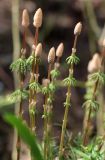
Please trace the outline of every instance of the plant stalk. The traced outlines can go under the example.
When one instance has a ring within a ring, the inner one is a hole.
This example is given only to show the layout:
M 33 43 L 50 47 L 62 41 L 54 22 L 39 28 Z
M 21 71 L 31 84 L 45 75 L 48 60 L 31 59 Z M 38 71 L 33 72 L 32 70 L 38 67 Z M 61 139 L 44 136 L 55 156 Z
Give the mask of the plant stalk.
M 62 129 L 60 142 L 59 153 L 59 160 L 60 160 L 63 154 L 63 150 L 64 140 L 65 133 L 67 124 L 67 121 L 69 109 L 69 107 L 71 106 L 67 105 L 65 107 L 64 119 L 63 120 Z M 69 85 L 66 99 L 66 104 L 70 104 L 70 100 L 71 96 L 70 86 Z
M 52 156 L 51 143 L 51 139 L 52 131 L 51 133 L 52 129 L 52 108 L 53 108 L 52 104 L 48 104 L 48 116 L 47 129 L 47 136 L 48 134 L 47 140 L 48 150 L 49 154 L 48 155 L 48 159 L 52 160 Z
M 35 124 L 35 113 L 34 113 L 30 113 L 30 109 L 31 109 L 35 112 L 36 106 L 36 91 L 35 91 L 31 89 L 29 89 L 29 109 L 30 123 L 30 127 L 33 132 L 35 132 L 35 127 L 36 129 Z M 32 73 L 32 80 L 30 80 L 30 83 L 35 82 L 33 81 L 38 81 L 38 79 L 36 80 L 36 78 L 34 78 L 35 71 L 38 76 L 39 70 L 37 60 L 36 61 L 36 65 L 35 62 L 35 49 L 32 55 L 33 55 Z M 34 40 L 34 44 L 36 48 L 37 45 L 38 39 L 38 28 L 36 28 Z M 36 70 L 35 68 L 36 66 Z
M 48 138 L 49 134 L 48 128 L 49 124 L 47 123 L 51 122 L 49 120 L 48 114 L 47 116 L 48 112 L 48 106 L 49 108 L 48 103 L 49 94 L 46 94 L 45 97 L 44 111 L 44 139 L 43 137 L 44 141 L 44 154 L 45 160 L 48 160 L 48 156 L 49 146 L 49 142 Z M 50 80 L 50 74 L 52 66 L 52 65 L 50 62 L 48 69 L 48 74 L 47 79 Z
M 47 146 L 47 103 L 48 95 L 46 93 L 45 98 L 44 111 L 44 138 L 43 136 L 44 144 L 44 156 L 45 160 L 47 160 L 48 149 Z
M 89 130 L 91 122 L 91 113 L 92 111 L 91 106 L 87 106 L 88 108 L 88 112 L 85 117 L 84 120 L 84 125 L 83 138 L 83 145 L 87 145 L 89 137 Z M 97 79 L 95 83 L 93 91 L 92 100 L 94 100 L 96 95 L 96 93 L 99 83 L 99 79 Z M 104 59 L 104 57 L 102 54 L 101 67 L 99 70 L 99 72 L 102 68 L 103 63 Z
M 59 160 L 62 158 L 63 154 L 64 139 L 64 137 L 66 129 L 67 124 L 68 114 L 70 106 L 71 92 L 71 87 L 69 84 L 68 87 L 66 96 L 66 100 L 65 111 L 63 121 L 61 135 L 60 141 L 59 152 Z M 72 75 L 73 75 L 74 71 L 74 64 L 72 63 L 69 68 L 69 76 Z M 73 47 L 74 50 L 76 50 L 76 47 L 78 35 L 75 35 Z M 71 54 L 73 55 L 76 53 L 74 52 Z
M 39 33 L 39 29 L 37 28 L 36 28 L 34 41 L 34 45 L 37 46 L 38 38 Z
M 22 118 L 23 111 L 22 108 L 23 110 L 22 105 L 22 94 L 24 81 L 24 75 L 20 73 L 20 84 L 21 96 L 19 108 L 19 112 L 18 116 Z M 20 156 L 21 146 L 21 140 L 19 135 L 18 134 L 17 141 L 17 160 L 20 160 Z

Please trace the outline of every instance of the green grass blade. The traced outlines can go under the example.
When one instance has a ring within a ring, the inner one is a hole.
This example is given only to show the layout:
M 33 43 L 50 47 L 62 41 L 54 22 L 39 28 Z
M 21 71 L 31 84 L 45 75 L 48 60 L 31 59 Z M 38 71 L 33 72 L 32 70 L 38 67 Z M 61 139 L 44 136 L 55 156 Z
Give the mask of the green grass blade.
M 44 160 L 41 150 L 37 141 L 35 137 L 31 132 L 29 128 L 28 129 L 27 125 L 22 122 L 22 119 L 18 118 L 14 115 L 10 114 L 5 114 L 4 117 L 4 119 L 14 127 L 17 129 L 18 133 L 22 139 L 29 147 L 31 151 L 33 158 L 33 160 Z

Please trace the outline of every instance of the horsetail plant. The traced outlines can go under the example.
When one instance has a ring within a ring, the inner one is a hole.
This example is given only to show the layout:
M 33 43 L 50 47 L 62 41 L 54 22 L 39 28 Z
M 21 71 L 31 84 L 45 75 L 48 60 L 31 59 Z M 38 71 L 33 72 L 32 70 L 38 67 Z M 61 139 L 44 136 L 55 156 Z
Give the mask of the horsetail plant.
M 52 93 L 52 97 L 51 95 L 52 99 L 54 98 L 54 94 L 56 89 L 56 81 L 60 74 L 59 68 L 60 66 L 60 59 L 62 56 L 64 50 L 64 46 L 63 43 L 60 43 L 56 50 L 56 57 L 57 57 L 55 62 L 54 65 L 54 69 L 52 69 L 50 73 L 51 77 L 50 89 L 51 87 L 52 89 L 51 88 Z
M 57 57 L 55 62 L 54 65 L 54 69 L 52 69 L 50 73 L 51 79 L 50 86 L 49 84 L 50 92 L 50 96 L 53 102 L 54 96 L 54 94 L 56 90 L 56 81 L 60 74 L 59 70 L 60 64 L 60 59 L 62 56 L 64 50 L 64 46 L 63 43 L 60 43 L 58 47 L 57 48 L 56 53 L 56 57 Z
M 42 11 L 40 7 L 35 13 L 33 20 L 33 24 L 35 28 L 36 31 L 35 32 L 34 45 L 33 43 L 32 50 L 33 50 L 31 55 L 30 56 L 27 60 L 27 65 L 29 66 L 30 74 L 29 91 L 29 108 L 30 122 L 30 126 L 32 131 L 35 132 L 35 122 L 36 106 L 36 95 L 39 90 L 40 92 L 40 86 L 38 82 L 39 73 L 39 69 L 40 55 L 42 52 L 42 45 L 41 43 L 37 44 L 38 42 L 38 38 L 39 28 L 41 27 L 42 23 Z
M 22 16 L 22 20 L 23 32 L 23 49 L 26 48 L 26 36 L 27 28 L 29 25 L 30 24 L 29 19 L 29 15 L 27 9 L 24 9 L 23 12 Z
M 59 76 L 60 74 L 59 69 L 60 63 L 60 59 L 62 56 L 64 49 L 64 44 L 62 43 L 60 43 L 56 50 L 56 56 L 57 58 L 55 64 L 54 63 L 54 68 L 51 72 L 51 77 L 52 81 L 56 81 L 56 80 Z
M 44 123 L 43 136 L 44 150 L 44 156 L 45 160 L 47 160 L 48 155 L 48 151 L 47 138 L 47 125 L 48 121 L 47 110 L 47 104 L 48 92 L 48 88 L 50 81 L 49 79 L 43 79 L 42 85 L 43 84 L 42 92 L 45 96 L 43 108 L 44 108 L 44 112 L 42 118 L 44 119 Z
M 44 154 L 45 160 L 51 159 L 51 149 L 50 151 L 51 147 L 50 145 L 51 131 L 51 123 L 52 107 L 52 99 L 51 92 L 54 91 L 54 87 L 51 83 L 51 73 L 52 67 L 54 63 L 55 57 L 55 49 L 56 48 L 52 47 L 49 52 L 48 57 L 48 64 L 49 64 L 48 68 L 48 72 L 47 79 L 44 79 L 43 82 L 44 88 L 43 86 L 42 92 L 45 96 L 45 101 L 43 106 L 44 108 L 44 112 L 43 116 L 44 120 L 44 133 L 43 137 L 44 141 Z
M 13 94 L 12 92 L 11 98 L 13 98 L 15 102 L 18 101 L 19 101 L 19 110 L 18 117 L 21 117 L 22 119 L 23 112 L 23 108 L 22 106 L 24 97 L 25 98 L 27 98 L 28 94 L 26 90 L 24 88 L 24 80 L 26 72 L 27 65 L 26 64 L 25 53 L 23 49 L 21 51 L 21 56 L 17 61 L 12 63 L 10 67 L 13 71 L 14 71 L 14 70 L 18 72 L 19 76 L 19 80 L 20 78 L 19 82 L 20 86 L 19 84 L 19 89 L 17 89 Z M 21 141 L 19 136 L 18 134 L 17 145 L 17 160 L 20 160 L 20 151 Z
M 53 160 L 54 157 L 52 153 L 52 140 L 51 142 L 52 137 L 51 132 L 52 134 L 52 117 L 53 113 L 52 108 L 53 110 L 53 104 L 54 96 L 56 89 L 56 81 L 60 74 L 59 70 L 60 62 L 60 58 L 61 58 L 63 53 L 64 47 L 63 43 L 60 43 L 58 47 L 57 46 L 56 55 L 56 61 L 54 65 L 54 69 L 52 70 L 51 70 L 50 74 L 51 80 L 49 84 L 49 91 L 48 106 L 48 112 L 47 110 L 48 114 L 48 144 L 50 144 L 49 147 L 49 152 L 50 154 L 48 156 L 48 160 L 51 159 L 49 160 Z
M 24 81 L 27 70 L 27 65 L 25 56 L 26 52 L 26 30 L 29 25 L 29 16 L 27 10 L 25 10 L 27 9 L 23 10 L 22 19 L 22 25 L 24 30 L 23 37 L 23 42 L 21 51 L 20 56 L 20 58 L 11 64 L 10 68 L 12 71 L 16 71 L 19 75 L 19 89 L 18 89 L 11 95 L 13 99 L 17 100 L 15 99 L 19 100 L 19 110 L 18 117 L 21 117 L 22 119 L 23 111 L 23 99 L 27 97 L 28 93 L 27 92 L 24 88 Z M 19 136 L 18 134 L 17 143 L 17 160 L 20 160 L 20 151 L 21 141 Z
M 101 65 L 101 56 L 97 53 L 96 52 L 93 56 L 92 60 L 89 61 L 88 66 L 88 71 L 89 73 L 86 84 L 86 93 L 84 97 L 86 101 L 90 99 L 91 99 L 91 98 L 93 94 L 94 81 L 91 80 L 90 82 L 90 77 L 92 73 L 94 73 L 98 71 Z M 85 107 L 84 119 L 83 124 L 83 130 L 85 129 L 86 125 L 86 118 L 88 114 L 88 108 L 86 105 Z M 91 135 L 93 128 L 93 127 L 92 123 L 88 124 L 90 125 L 89 128 L 88 132 L 88 136 Z M 99 93 L 98 89 L 97 88 L 95 95 L 96 98 Z M 91 114 L 91 117 L 95 115 L 96 111 L 95 113 L 95 109 Z M 98 108 L 97 109 L 98 111 Z
M 38 9 L 37 10 L 35 13 L 33 20 L 33 24 L 36 29 L 35 33 L 35 37 L 34 41 L 35 47 L 37 44 L 39 31 L 39 27 L 40 28 L 42 24 L 42 20 L 43 16 L 42 9 L 40 8 Z
M 80 22 L 75 26 L 74 33 L 75 36 L 74 43 L 72 50 L 72 54 L 66 59 L 67 63 L 69 66 L 69 75 L 68 77 L 64 79 L 64 83 L 67 87 L 68 88 L 67 91 L 66 98 L 66 102 L 64 103 L 65 109 L 64 117 L 63 120 L 62 129 L 60 141 L 59 154 L 59 159 L 61 159 L 63 155 L 64 140 L 65 130 L 66 132 L 67 120 L 68 116 L 69 108 L 71 104 L 70 99 L 71 101 L 71 87 L 76 85 L 76 80 L 73 76 L 74 70 L 74 65 L 77 64 L 78 64 L 79 60 L 79 59 L 76 55 L 76 49 L 77 39 L 80 33 L 81 33 L 82 25 Z
M 42 45 L 40 42 L 36 47 L 36 48 L 33 52 L 32 54 L 27 61 L 27 64 L 32 57 L 32 62 L 31 67 L 32 67 L 30 72 L 30 76 L 29 89 L 29 108 L 30 122 L 30 126 L 33 132 L 35 132 L 35 121 L 36 107 L 37 99 L 36 101 L 36 96 L 37 92 L 41 91 L 41 88 L 39 82 L 38 84 L 39 72 L 38 67 L 40 60 L 40 55 L 42 52 Z M 35 69 L 36 66 L 36 71 Z
M 63 43 L 60 43 L 56 51 L 54 47 L 51 48 L 48 54 L 48 69 L 47 78 L 42 80 L 42 87 L 39 83 L 39 67 L 41 58 L 42 48 L 42 44 L 38 42 L 39 30 L 42 24 L 42 19 L 43 15 L 40 7 L 35 13 L 33 20 L 33 24 L 35 28 L 35 32 L 34 41 L 32 47 L 32 53 L 26 60 L 26 36 L 27 28 L 29 25 L 29 16 L 27 10 L 23 10 L 22 19 L 23 34 L 22 47 L 20 54 L 20 56 L 18 60 L 12 63 L 10 67 L 12 71 L 16 71 L 19 76 L 19 88 L 15 92 L 11 94 L 11 99 L 15 102 L 19 102 L 19 114 L 16 116 L 6 114 L 5 119 L 11 124 L 18 130 L 17 149 L 17 160 L 21 159 L 20 153 L 21 149 L 21 138 L 27 145 L 28 149 L 30 149 L 29 153 L 29 159 L 34 160 L 61 160 L 65 159 L 66 160 L 70 159 L 74 160 L 75 159 L 88 160 L 92 159 L 103 160 L 105 159 L 105 149 L 103 149 L 105 144 L 105 134 L 101 138 L 97 136 L 96 138 L 92 139 L 90 143 L 88 143 L 91 130 L 92 123 L 93 117 L 98 109 L 99 105 L 97 100 L 98 90 L 101 85 L 105 83 L 104 65 L 105 47 L 105 39 L 103 42 L 103 50 L 101 56 L 99 54 L 95 54 L 92 59 L 89 63 L 88 67 L 88 71 L 91 73 L 88 77 L 88 81 L 86 84 L 87 92 L 85 96 L 86 102 L 82 105 L 85 106 L 85 111 L 83 131 L 83 136 L 79 135 L 72 140 L 72 135 L 69 135 L 67 131 L 66 133 L 68 115 L 71 104 L 71 88 L 77 86 L 77 81 L 74 76 L 74 65 L 78 64 L 80 60 L 76 55 L 77 47 L 76 48 L 78 37 L 82 31 L 82 26 L 81 22 L 77 23 L 74 29 L 74 41 L 71 54 L 66 60 L 67 64 L 69 67 L 69 71 L 68 76 L 63 80 L 63 84 L 67 87 L 66 99 L 64 105 L 65 108 L 63 120 L 60 140 L 60 144 L 59 146 L 54 143 L 52 135 L 52 124 L 53 104 L 55 92 L 57 88 L 57 79 L 60 74 L 59 69 L 60 63 L 60 59 L 62 56 L 64 49 Z M 36 121 L 37 99 L 37 93 L 40 92 L 44 95 L 43 116 L 42 116 L 44 124 L 43 135 L 43 148 L 39 144 L 36 138 Z M 29 104 L 29 116 L 30 124 L 29 126 L 24 122 L 23 117 L 23 100 L 27 97 Z M 27 90 L 26 89 L 24 83 L 26 76 L 28 76 L 27 72 L 29 72 L 29 80 Z M 67 143 L 65 147 L 66 141 Z
M 99 107 L 99 105 L 96 99 L 96 95 L 97 91 L 100 86 L 100 85 L 104 85 L 105 83 L 105 74 L 103 72 L 104 59 L 105 49 L 102 53 L 100 60 L 99 61 L 99 56 L 94 55 L 93 58 L 93 60 L 91 60 L 91 64 L 89 64 L 93 66 L 95 62 L 95 66 L 98 67 L 96 66 L 100 67 L 95 69 L 98 70 L 97 72 L 90 74 L 89 78 L 89 82 L 92 83 L 94 88 L 93 89 L 92 91 L 91 89 L 91 93 L 89 97 L 83 105 L 84 106 L 86 107 L 86 113 L 84 119 L 83 135 L 83 145 L 87 145 L 89 139 L 91 123 L 92 123 L 92 117 L 93 113 L 97 111 Z M 94 71 L 94 66 L 93 69 Z

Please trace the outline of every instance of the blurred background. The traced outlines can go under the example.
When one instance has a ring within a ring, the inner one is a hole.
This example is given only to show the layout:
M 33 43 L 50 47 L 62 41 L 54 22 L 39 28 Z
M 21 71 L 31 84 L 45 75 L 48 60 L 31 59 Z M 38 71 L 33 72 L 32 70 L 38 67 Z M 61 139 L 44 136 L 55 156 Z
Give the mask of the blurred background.
M 105 0 L 42 0 L 0 0 L 0 111 L 1 115 L 0 122 L 0 160 L 7 160 L 11 159 L 11 150 L 12 136 L 13 134 L 11 128 L 3 121 L 2 117 L 3 113 L 9 110 L 13 110 L 13 105 L 9 104 L 6 97 L 10 93 L 18 86 L 17 74 L 13 79 L 13 75 L 10 70 L 9 67 L 12 61 L 18 58 L 20 52 L 22 37 L 21 17 L 24 7 L 28 10 L 30 18 L 30 25 L 27 34 L 27 56 L 29 56 L 31 52 L 31 47 L 32 47 L 35 29 L 33 26 L 33 16 L 37 8 L 42 8 L 43 12 L 43 25 L 40 30 L 39 40 L 43 45 L 43 51 L 42 62 L 40 68 L 40 83 L 42 82 L 42 78 L 45 78 L 47 74 L 47 57 L 48 51 L 53 45 L 56 49 L 60 42 L 63 42 L 65 47 L 63 56 L 61 60 L 62 64 L 60 68 L 61 73 L 60 80 L 64 79 L 68 74 L 68 69 L 66 65 L 65 60 L 71 52 L 72 47 L 74 38 L 73 31 L 75 26 L 77 22 L 81 21 L 83 25 L 83 29 L 78 41 L 77 49 L 77 53 L 80 59 L 80 63 L 75 67 L 75 76 L 78 80 L 80 82 L 79 86 L 74 89 L 72 87 L 72 103 L 73 107 L 71 107 L 67 129 L 76 134 L 77 132 L 82 130 L 83 114 L 83 110 L 81 106 L 84 100 L 83 97 L 85 93 L 85 89 L 84 84 L 87 78 L 87 66 L 89 61 L 94 53 L 100 51 L 102 41 L 105 35 L 104 23 L 105 23 Z M 56 91 L 54 106 L 54 119 L 53 117 L 54 125 L 54 136 L 59 138 L 59 134 L 61 130 L 60 126 L 64 111 L 63 103 L 65 100 L 66 88 L 62 87 Z M 37 124 L 38 128 L 38 135 L 40 139 L 42 135 L 42 119 L 38 115 L 38 120 Z M 39 105 L 38 110 L 39 115 L 41 115 L 42 111 L 43 96 L 39 94 L 40 101 Z M 25 117 L 28 119 L 27 111 L 29 110 L 25 106 L 26 113 Z

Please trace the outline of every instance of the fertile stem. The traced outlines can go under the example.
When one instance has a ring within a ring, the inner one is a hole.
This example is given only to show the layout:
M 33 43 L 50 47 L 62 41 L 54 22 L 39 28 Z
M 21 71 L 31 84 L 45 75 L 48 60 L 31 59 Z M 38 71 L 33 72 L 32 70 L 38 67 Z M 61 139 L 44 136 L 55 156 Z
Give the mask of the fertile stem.
M 21 72 L 20 74 L 20 81 L 19 79 L 20 83 L 19 81 L 20 85 L 20 89 L 21 93 L 20 98 L 19 113 L 18 117 L 19 115 L 22 119 L 23 110 L 22 105 L 22 94 L 24 81 L 24 76 Z M 20 155 L 21 147 L 20 149 L 21 144 L 21 140 L 19 135 L 18 134 L 17 141 L 17 160 L 20 160 Z M 22 58 L 24 58 L 24 55 L 21 55 L 21 59 Z M 22 56 L 23 56 L 23 57 L 22 57 Z
M 44 156 L 45 160 L 47 160 L 47 152 L 48 154 L 47 145 L 47 97 L 48 97 L 46 93 L 45 98 L 45 103 L 43 107 L 44 107 L 44 138 L 43 136 L 44 144 Z
M 26 49 L 26 28 L 24 27 L 23 37 L 22 48 L 25 49 Z
M 87 108 L 86 108 L 87 112 L 84 119 L 84 123 L 83 138 L 83 145 L 87 145 L 88 144 L 89 136 L 89 131 L 91 123 L 91 119 L 92 107 L 91 105 L 87 106 L 88 108 L 88 111 Z M 98 78 L 95 83 L 93 91 L 92 100 L 94 100 L 96 95 L 96 93 L 99 83 L 99 78 Z M 99 69 L 99 73 L 102 69 L 104 59 L 104 55 L 102 53 L 101 67 Z
M 51 80 L 50 79 L 50 75 L 52 64 L 50 62 L 48 69 L 48 74 L 47 79 Z
M 34 41 L 34 45 L 37 46 L 38 39 L 39 29 L 40 28 L 36 28 Z
M 62 158 L 63 153 L 64 139 L 65 134 L 66 130 L 67 122 L 68 114 L 70 105 L 71 93 L 71 85 L 68 85 L 68 88 L 66 96 L 65 111 L 63 120 L 62 129 L 60 142 L 59 153 L 59 160 Z M 74 53 L 73 51 L 72 55 L 75 55 L 77 41 L 78 35 L 75 35 L 75 37 L 73 47 Z M 69 76 L 68 76 L 69 78 L 72 74 L 73 76 L 74 68 L 74 64 L 72 64 L 74 63 L 70 64 L 69 72 Z
M 62 129 L 60 142 L 59 153 L 59 159 L 62 157 L 63 153 L 63 152 L 64 138 L 67 124 L 67 121 L 69 109 L 69 107 L 71 106 L 67 105 L 65 107 L 64 119 L 63 120 Z M 66 104 L 70 104 L 71 92 L 70 88 L 72 87 L 68 87 L 67 95 L 66 100 Z
M 74 44 L 73 43 L 73 48 L 76 49 L 76 47 L 78 35 L 75 35 Z
M 36 129 L 35 124 L 35 116 L 36 102 L 36 91 L 31 89 L 29 91 L 29 108 L 30 122 L 30 126 L 32 131 L 35 132 L 35 127 Z M 37 45 L 38 39 L 38 28 L 36 28 L 34 42 L 34 48 L 35 46 L 32 56 L 33 56 L 32 71 L 32 76 L 31 74 L 32 78 L 30 82 L 30 83 L 34 83 L 32 82 L 37 81 L 38 83 L 38 79 L 34 78 L 34 74 L 36 73 L 36 78 L 37 76 L 39 71 L 37 59 L 36 61 L 36 65 L 35 62 L 35 57 L 36 59 L 35 54 L 35 50 Z
M 48 145 L 49 147 L 48 140 L 48 115 L 47 117 L 48 111 L 47 112 L 48 106 L 48 100 L 49 94 L 46 94 L 45 97 L 44 111 L 44 139 L 43 137 L 44 141 L 44 154 L 45 160 L 49 159 L 48 158 L 48 152 L 49 148 Z M 48 74 L 47 78 L 50 82 L 50 74 L 52 65 L 50 62 L 48 69 Z
M 87 105 L 88 108 L 85 119 L 84 120 L 84 127 L 83 140 L 83 145 L 87 145 L 89 137 L 89 129 L 91 125 L 91 117 L 92 109 L 90 104 L 88 107 Z M 99 79 L 97 79 L 97 80 L 94 87 L 93 95 L 92 96 L 92 100 L 96 99 L 95 98 L 96 92 L 98 87 Z

